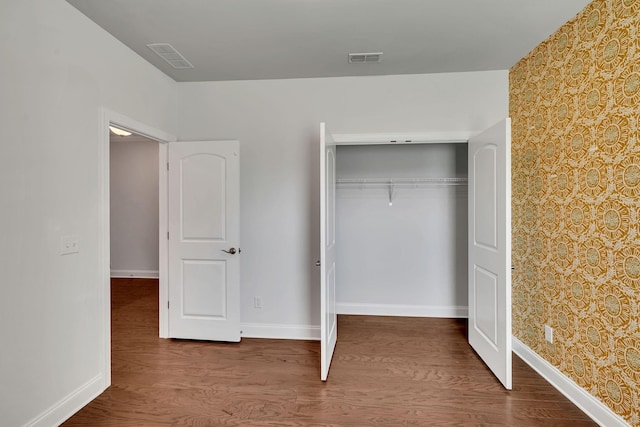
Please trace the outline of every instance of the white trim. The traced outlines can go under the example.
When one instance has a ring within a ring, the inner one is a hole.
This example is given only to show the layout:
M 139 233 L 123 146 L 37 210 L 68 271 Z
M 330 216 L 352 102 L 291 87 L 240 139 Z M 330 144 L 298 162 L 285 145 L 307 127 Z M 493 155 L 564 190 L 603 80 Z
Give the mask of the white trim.
M 159 260 L 164 260 L 159 262 L 159 338 L 169 338 L 169 313 L 168 309 L 169 293 L 168 267 L 169 253 L 168 249 L 169 241 L 165 236 L 168 236 L 168 173 L 167 167 L 168 161 L 168 144 L 161 144 L 159 148 L 159 242 Z M 169 143 L 175 141 L 174 137 Z
M 176 137 L 164 131 L 152 127 L 124 115 L 102 107 L 100 111 L 100 121 L 99 136 L 100 146 L 98 166 L 101 174 L 101 194 L 99 244 L 99 281 L 102 287 L 101 306 L 99 316 L 103 323 L 102 328 L 103 334 L 101 342 L 102 391 L 111 385 L 111 330 L 110 267 L 110 143 L 109 124 L 113 124 L 122 129 L 129 130 L 153 140 L 163 143 L 176 141 Z M 165 298 L 169 294 L 164 288 L 168 285 L 166 276 L 167 266 L 168 243 L 166 239 L 159 239 L 159 245 L 160 319 L 160 337 L 168 336 L 168 331 L 166 319 L 167 315 L 166 310 L 161 309 L 167 305 Z M 168 229 L 167 210 L 162 208 L 162 203 L 166 201 L 166 194 L 162 194 L 166 187 L 166 167 L 160 167 L 159 172 L 159 198 L 160 202 L 159 217 L 159 236 L 166 236 Z M 161 145 L 158 158 L 162 158 L 164 151 Z
M 429 132 L 407 133 L 374 133 L 352 134 L 332 134 L 334 141 L 337 145 L 365 145 L 388 144 L 396 144 L 400 145 L 405 144 L 438 143 L 467 143 L 469 138 L 479 132 L 472 131 L 460 131 L 456 132 Z
M 279 339 L 306 340 L 320 340 L 320 327 L 313 325 L 299 325 L 277 324 L 240 323 L 241 333 L 242 338 L 256 338 Z
M 37 417 L 27 423 L 26 426 L 33 427 L 47 427 L 61 424 L 103 392 L 103 386 L 104 378 L 99 374 L 77 389 L 56 403 Z
M 164 131 L 154 128 L 136 120 L 122 114 L 103 108 L 102 110 L 108 123 L 114 124 L 118 127 L 125 130 L 131 131 L 144 137 L 150 139 L 157 141 L 161 143 L 173 142 L 177 140 L 175 136 Z M 104 129 L 108 141 L 109 135 L 108 129 Z
M 99 165 L 101 176 L 101 197 L 99 245 L 99 282 L 102 286 L 102 292 L 99 316 L 102 323 L 103 335 L 101 341 L 101 364 L 104 381 L 102 385 L 104 390 L 111 385 L 111 315 L 110 256 L 110 140 L 109 127 L 111 113 L 102 108 L 100 120 L 99 137 L 100 144 Z
M 159 270 L 115 270 L 111 269 L 111 278 L 159 278 Z
M 363 315 L 386 316 L 423 317 L 454 318 L 466 318 L 468 313 L 468 308 L 465 306 L 437 306 L 415 305 L 389 304 L 339 303 L 336 304 L 336 310 L 338 314 Z
M 542 358 L 531 349 L 514 336 L 512 339 L 513 351 L 524 361 L 587 415 L 600 425 L 610 427 L 629 427 L 628 423 L 598 399 L 590 394 L 550 363 Z

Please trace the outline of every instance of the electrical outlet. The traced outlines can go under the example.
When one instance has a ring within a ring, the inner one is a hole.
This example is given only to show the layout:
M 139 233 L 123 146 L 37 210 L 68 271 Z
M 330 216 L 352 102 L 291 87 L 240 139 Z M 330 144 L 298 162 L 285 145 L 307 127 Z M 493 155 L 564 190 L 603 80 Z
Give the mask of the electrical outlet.
M 75 235 L 67 235 L 62 237 L 61 242 L 61 246 L 60 255 L 66 255 L 70 254 L 79 253 L 80 250 L 79 245 L 79 240 L 80 242 L 79 236 Z
M 553 327 L 552 329 L 549 325 L 545 325 L 544 329 L 545 331 L 545 338 L 549 343 L 553 343 Z
M 262 309 L 262 302 L 261 297 L 255 296 L 254 299 L 254 308 L 260 309 L 261 307 Z

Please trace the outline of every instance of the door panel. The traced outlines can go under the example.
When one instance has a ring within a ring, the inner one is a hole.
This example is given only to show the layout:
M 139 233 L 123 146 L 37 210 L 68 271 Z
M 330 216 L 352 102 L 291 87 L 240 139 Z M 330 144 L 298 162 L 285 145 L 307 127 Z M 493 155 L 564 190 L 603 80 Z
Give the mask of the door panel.
M 181 234 L 182 240 L 225 240 L 226 164 L 225 159 L 215 155 L 205 154 L 196 154 L 181 160 L 181 179 L 180 188 L 182 199 Z
M 226 263 L 222 261 L 210 260 L 182 260 L 182 273 L 181 282 L 183 290 L 183 301 L 182 314 L 184 318 L 193 318 L 216 317 L 222 319 L 226 318 L 226 288 L 227 284 L 226 271 Z
M 497 307 L 498 279 L 496 275 L 482 268 L 477 266 L 475 270 L 475 303 L 474 308 L 476 330 L 483 335 L 485 339 L 496 347 L 498 346 L 497 339 L 498 334 L 497 329 L 498 322 L 497 315 Z
M 511 166 L 510 152 L 511 140 L 510 119 L 507 118 L 484 132 L 470 139 L 468 148 L 469 178 L 469 343 L 507 389 L 511 389 L 512 384 L 511 279 Z
M 497 182 L 496 171 L 497 152 L 495 146 L 484 146 L 478 150 L 474 157 L 476 171 L 483 171 L 475 174 L 475 187 L 477 194 L 482 195 L 481 203 L 476 203 L 475 207 L 476 211 L 474 220 L 475 224 L 475 243 L 489 249 L 497 250 L 497 210 L 496 201 L 497 191 L 496 186 Z
M 325 124 L 320 123 L 320 164 L 320 179 L 321 187 L 320 191 L 321 225 L 321 327 L 321 381 L 327 381 L 330 365 L 337 340 L 337 324 L 335 282 L 335 261 L 336 257 L 335 232 L 335 161 L 336 151 L 333 139 L 326 129 Z
M 239 147 L 238 141 L 212 141 L 208 142 L 178 142 L 169 144 L 169 337 L 176 338 L 240 342 L 239 309 Z M 237 253 L 231 254 L 230 248 L 235 248 Z

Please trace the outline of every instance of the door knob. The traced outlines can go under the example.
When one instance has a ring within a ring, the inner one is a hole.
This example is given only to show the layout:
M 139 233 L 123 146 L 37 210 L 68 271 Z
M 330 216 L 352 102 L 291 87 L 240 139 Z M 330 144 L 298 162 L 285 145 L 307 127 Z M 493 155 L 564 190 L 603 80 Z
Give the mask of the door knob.
M 236 249 L 232 247 L 228 250 L 224 250 L 224 248 L 222 251 L 229 254 L 236 254 Z

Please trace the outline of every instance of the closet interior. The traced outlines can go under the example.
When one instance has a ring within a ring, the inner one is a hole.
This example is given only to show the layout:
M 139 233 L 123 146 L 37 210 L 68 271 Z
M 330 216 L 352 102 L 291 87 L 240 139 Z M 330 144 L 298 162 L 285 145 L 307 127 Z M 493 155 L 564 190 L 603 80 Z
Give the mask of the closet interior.
M 336 311 L 340 314 L 357 314 L 444 317 L 465 317 L 467 313 L 468 278 L 467 253 L 468 226 L 467 195 L 467 143 L 403 143 L 399 144 L 357 145 L 336 145 Z

